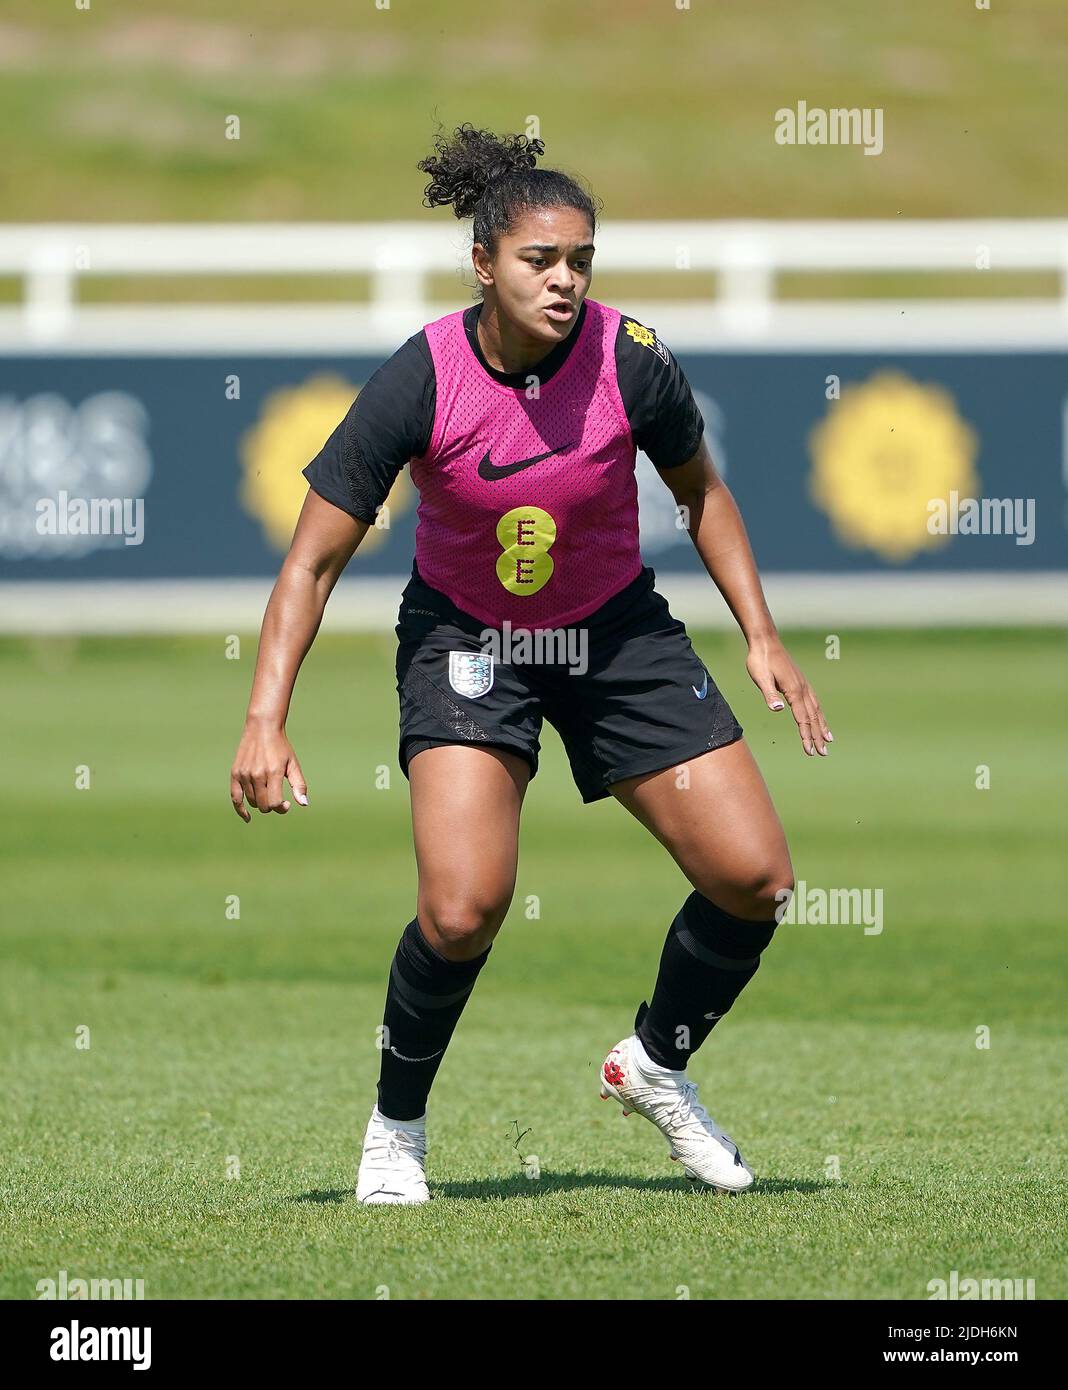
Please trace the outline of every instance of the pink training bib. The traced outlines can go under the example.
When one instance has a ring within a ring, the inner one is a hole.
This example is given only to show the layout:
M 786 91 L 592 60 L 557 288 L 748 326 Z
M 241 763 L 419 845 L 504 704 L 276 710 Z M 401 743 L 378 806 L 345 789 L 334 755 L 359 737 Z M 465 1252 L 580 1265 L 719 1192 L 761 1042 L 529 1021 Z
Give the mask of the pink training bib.
M 475 356 L 464 330 L 462 309 L 428 324 L 425 329 L 436 372 L 436 415 L 428 452 L 411 462 L 411 476 L 420 494 L 415 558 L 421 578 L 488 626 L 545 627 L 579 622 L 633 580 L 641 570 L 634 443 L 616 379 L 615 345 L 620 312 L 588 298 L 579 336 L 563 365 L 539 390 L 534 367 L 529 389 L 510 387 L 491 379 Z

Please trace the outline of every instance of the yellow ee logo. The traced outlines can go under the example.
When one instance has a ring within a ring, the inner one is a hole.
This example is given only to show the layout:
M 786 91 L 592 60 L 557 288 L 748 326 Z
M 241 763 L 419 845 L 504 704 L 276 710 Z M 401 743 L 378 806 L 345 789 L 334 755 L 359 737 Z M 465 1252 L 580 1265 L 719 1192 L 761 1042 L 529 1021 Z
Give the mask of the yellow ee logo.
M 554 570 L 554 562 L 548 551 L 558 536 L 556 524 L 550 513 L 536 506 L 517 506 L 501 516 L 496 528 L 496 536 L 503 549 L 496 562 L 496 573 L 501 583 L 510 593 L 518 595 L 537 593 L 548 582 Z

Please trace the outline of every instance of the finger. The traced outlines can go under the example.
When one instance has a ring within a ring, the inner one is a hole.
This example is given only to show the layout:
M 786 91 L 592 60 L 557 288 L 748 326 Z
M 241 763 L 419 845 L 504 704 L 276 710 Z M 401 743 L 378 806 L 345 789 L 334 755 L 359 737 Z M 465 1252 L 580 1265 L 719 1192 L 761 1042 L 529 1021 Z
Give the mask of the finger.
M 230 791 L 232 803 L 237 814 L 247 823 L 252 819 L 244 804 L 244 792 L 238 777 L 232 774 Z
M 286 814 L 290 808 L 290 801 L 283 799 L 283 771 L 269 773 L 268 782 L 268 809 L 279 814 Z
M 250 810 L 256 807 L 256 789 L 251 774 L 247 772 L 241 772 L 239 776 L 243 790 L 247 806 Z
M 268 775 L 264 772 L 253 774 L 254 803 L 261 814 L 267 814 L 270 810 L 268 783 Z
M 753 677 L 769 709 L 776 712 L 781 711 L 785 706 L 772 675 L 769 673 L 758 678 Z
M 827 716 L 819 706 L 819 701 L 812 691 L 812 714 L 825 744 L 833 744 L 834 736 L 827 726 Z
M 826 757 L 829 751 L 826 745 L 826 739 L 819 716 L 818 706 L 815 696 L 810 687 L 806 685 L 803 698 L 815 747 L 820 756 Z
M 802 689 L 798 687 L 784 692 L 798 727 L 804 751 L 810 756 L 815 756 L 811 725 L 807 706 L 804 701 Z
M 308 806 L 307 787 L 301 768 L 295 755 L 290 758 L 286 771 L 286 776 L 297 802 L 304 807 Z

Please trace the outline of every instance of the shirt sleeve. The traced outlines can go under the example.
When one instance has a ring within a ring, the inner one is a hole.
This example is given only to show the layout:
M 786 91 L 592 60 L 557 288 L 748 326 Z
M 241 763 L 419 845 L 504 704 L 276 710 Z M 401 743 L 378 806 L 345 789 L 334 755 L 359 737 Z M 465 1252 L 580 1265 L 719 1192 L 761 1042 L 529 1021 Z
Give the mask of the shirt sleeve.
M 617 381 L 635 442 L 659 470 L 680 466 L 697 451 L 704 433 L 704 422 L 686 377 L 674 356 L 651 329 L 624 315 L 620 323 L 616 344 Z
M 433 426 L 436 400 L 436 384 L 432 359 L 422 331 L 411 338 L 374 372 L 315 458 L 302 471 L 310 486 L 323 498 L 359 520 L 373 525 L 377 507 L 384 503 L 398 475 L 409 460 L 426 452 Z

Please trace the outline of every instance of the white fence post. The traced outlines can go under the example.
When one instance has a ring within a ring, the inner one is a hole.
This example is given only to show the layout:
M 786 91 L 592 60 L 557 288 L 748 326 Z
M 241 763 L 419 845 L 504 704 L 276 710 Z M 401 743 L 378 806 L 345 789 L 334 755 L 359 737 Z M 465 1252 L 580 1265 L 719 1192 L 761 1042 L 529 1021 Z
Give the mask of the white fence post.
M 74 320 L 75 304 L 75 271 L 70 246 L 47 236 L 32 251 L 27 261 L 23 280 L 24 288 L 23 309 L 27 334 L 33 342 L 45 343 L 59 340 L 68 332 Z

